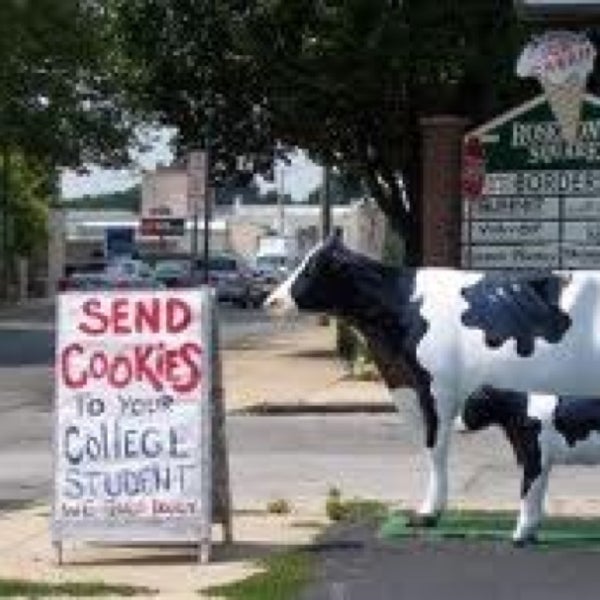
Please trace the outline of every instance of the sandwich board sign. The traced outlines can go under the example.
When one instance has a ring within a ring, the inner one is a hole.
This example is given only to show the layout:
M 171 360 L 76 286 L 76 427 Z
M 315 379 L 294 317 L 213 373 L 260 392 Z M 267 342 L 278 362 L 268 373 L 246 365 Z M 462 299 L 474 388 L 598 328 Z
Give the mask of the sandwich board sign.
M 470 198 L 463 190 L 462 249 L 462 265 L 467 268 L 484 269 L 573 269 L 600 268 L 600 99 L 589 94 L 584 97 L 577 137 L 572 141 L 565 140 L 545 97 L 541 95 L 521 105 L 468 133 L 465 137 L 465 146 L 475 138 L 482 149 L 484 174 L 481 195 Z
M 62 543 L 66 540 L 111 543 L 189 542 L 198 544 L 201 560 L 208 560 L 212 518 L 211 493 L 212 469 L 210 396 L 212 384 L 211 360 L 213 327 L 212 294 L 208 289 L 178 290 L 71 292 L 58 296 L 58 334 L 56 354 L 54 465 L 53 541 L 62 561 Z

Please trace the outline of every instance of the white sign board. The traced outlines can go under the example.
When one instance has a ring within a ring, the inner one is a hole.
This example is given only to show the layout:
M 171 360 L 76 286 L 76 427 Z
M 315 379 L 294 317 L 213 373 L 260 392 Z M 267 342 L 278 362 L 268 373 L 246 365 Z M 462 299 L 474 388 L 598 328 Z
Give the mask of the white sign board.
M 564 217 L 567 219 L 585 219 L 589 218 L 600 219 L 600 197 L 576 197 L 568 198 L 568 197 L 564 199 Z
M 591 245 L 565 244 L 562 250 L 563 264 L 563 268 L 568 269 L 597 269 L 600 262 L 600 246 L 596 245 Z
M 187 219 L 190 215 L 190 208 L 188 198 L 188 177 L 186 169 L 166 168 L 160 168 L 153 172 L 144 172 L 142 179 L 142 193 L 141 214 L 142 218 L 170 218 Z
M 479 201 L 464 204 L 465 210 L 470 210 L 470 214 L 465 214 L 466 218 L 476 219 L 497 220 L 542 219 L 559 219 L 559 197 L 510 197 L 495 196 L 493 197 L 485 197 Z
M 209 544 L 211 519 L 210 494 L 210 425 L 209 404 L 210 376 L 210 298 L 207 292 L 196 290 L 65 293 L 58 297 L 58 333 L 56 354 L 55 445 L 53 536 L 56 543 L 66 539 L 113 542 L 196 541 Z
M 472 243 L 498 244 L 517 243 L 532 243 L 557 240 L 559 232 L 559 225 L 557 221 L 473 221 L 470 225 L 470 239 Z
M 504 172 L 488 173 L 485 178 L 484 195 L 532 196 L 575 195 L 600 195 L 600 170 L 595 169 L 587 170 L 571 170 L 553 171 L 547 170 Z
M 472 246 L 463 248 L 463 263 L 471 268 L 484 270 L 491 269 L 540 269 L 557 268 L 559 264 L 559 248 L 557 244 L 549 244 L 545 245 L 522 245 L 500 246 Z

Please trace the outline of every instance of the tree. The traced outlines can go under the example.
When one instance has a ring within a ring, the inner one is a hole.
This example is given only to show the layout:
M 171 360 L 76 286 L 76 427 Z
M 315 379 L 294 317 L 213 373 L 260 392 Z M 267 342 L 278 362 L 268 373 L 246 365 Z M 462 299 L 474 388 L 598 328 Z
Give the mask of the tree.
M 410 258 L 417 260 L 419 253 L 420 117 L 439 112 L 452 112 L 469 116 L 476 122 L 506 107 L 522 95 L 527 86 L 513 77 L 513 66 L 525 32 L 517 21 L 512 0 L 465 0 L 459 3 L 434 0 L 158 0 L 112 0 L 113 25 L 122 49 L 140 74 L 134 96 L 145 100 L 145 109 L 164 123 L 178 126 L 180 151 L 209 140 L 215 157 L 225 172 L 235 171 L 242 156 L 255 172 L 268 168 L 274 155 L 291 147 L 302 147 L 323 164 L 334 166 L 363 180 L 394 228 L 405 237 Z
M 10 179 L 11 199 L 9 210 L 9 246 L 15 255 L 23 257 L 30 257 L 43 248 L 47 240 L 47 230 L 46 225 L 48 208 L 51 198 L 54 173 L 44 164 L 18 153 L 14 153 L 10 158 L 10 172 L 5 175 Z M 5 174 L 0 168 L 0 178 L 4 178 Z
M 0 138 L 3 145 L 43 160 L 52 166 L 77 167 L 89 162 L 106 165 L 124 164 L 128 159 L 127 148 L 136 124 L 131 111 L 126 109 L 123 95 L 118 89 L 115 76 L 119 64 L 113 57 L 105 35 L 106 16 L 100 4 L 94 0 L 4 0 L 0 4 Z
M 360 179 L 352 175 L 334 171 L 330 173 L 329 184 L 329 192 L 331 204 L 347 204 L 352 200 L 363 198 L 367 193 L 366 187 L 363 184 Z M 309 193 L 306 201 L 310 204 L 321 204 L 322 198 L 324 191 L 322 182 L 316 188 Z

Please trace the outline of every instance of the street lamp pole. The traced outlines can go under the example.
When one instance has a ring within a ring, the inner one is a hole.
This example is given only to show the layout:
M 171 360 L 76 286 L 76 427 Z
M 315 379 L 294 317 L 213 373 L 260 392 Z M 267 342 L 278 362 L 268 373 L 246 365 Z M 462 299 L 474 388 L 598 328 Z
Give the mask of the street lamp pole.
M 321 199 L 321 239 L 325 239 L 330 235 L 332 226 L 331 204 L 330 191 L 330 167 L 326 164 L 323 168 L 323 179 Z
M 213 189 L 210 183 L 210 145 L 209 136 L 207 136 L 206 153 L 206 159 L 207 171 L 205 181 L 205 195 L 203 221 L 203 254 L 204 258 L 203 263 L 203 284 L 208 285 L 210 281 L 210 271 L 209 267 L 210 253 L 210 227 L 212 207 L 213 197 Z
M 9 292 L 10 269 L 9 226 L 9 211 L 10 167 L 10 152 L 7 144 L 5 142 L 2 147 L 2 286 L 1 293 L 3 298 L 8 298 Z

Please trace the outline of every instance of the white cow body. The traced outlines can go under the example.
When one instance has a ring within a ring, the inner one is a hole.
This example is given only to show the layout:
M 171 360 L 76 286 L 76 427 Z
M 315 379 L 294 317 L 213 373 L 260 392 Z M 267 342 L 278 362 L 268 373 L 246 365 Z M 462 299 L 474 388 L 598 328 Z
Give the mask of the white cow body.
M 344 316 L 364 334 L 394 399 L 396 388 L 405 383 L 395 380 L 394 363 L 402 360 L 416 375 L 416 387 L 424 417 L 431 468 L 427 494 L 419 510 L 423 522 L 433 523 L 445 506 L 447 499 L 447 457 L 453 421 L 459 414 L 466 397 L 482 385 L 525 391 L 533 390 L 560 395 L 592 395 L 600 393 L 600 273 L 538 274 L 532 278 L 495 280 L 484 274 L 444 268 L 423 268 L 414 270 L 390 269 L 349 251 L 334 238 L 315 248 L 297 269 L 265 302 L 267 307 L 284 310 L 293 307 Z M 509 333 L 504 337 L 493 329 L 506 316 Z M 549 285 L 550 292 L 540 291 L 539 282 Z M 526 301 L 534 297 L 533 309 Z M 483 326 L 476 321 L 483 313 Z M 479 302 L 479 313 L 473 308 Z
M 566 286 L 560 302 L 561 308 L 572 318 L 572 325 L 558 345 L 541 339 L 536 341 L 536 351 L 532 356 L 523 357 L 515 353 L 515 340 L 508 340 L 502 347 L 491 349 L 486 345 L 481 331 L 464 327 L 459 318 L 468 305 L 460 294 L 460 289 L 481 279 L 483 274 L 447 269 L 425 268 L 417 276 L 417 287 L 415 296 L 423 299 L 422 313 L 431 326 L 417 351 L 419 360 L 432 375 L 436 388 L 452 392 L 459 402 L 481 385 L 488 384 L 497 387 L 553 393 L 560 395 L 600 395 L 600 277 L 600 272 L 578 272 L 567 275 L 569 282 Z M 440 406 L 441 412 L 451 409 Z M 456 414 L 457 406 L 449 411 Z
M 600 398 L 577 397 L 573 396 L 563 397 L 552 394 L 519 392 L 484 385 L 467 398 L 463 414 L 466 430 L 478 430 L 488 426 L 495 425 L 503 429 L 523 469 L 523 480 L 519 518 L 512 539 L 518 543 L 525 543 L 535 538 L 544 510 L 544 503 L 550 471 L 554 465 L 595 465 L 600 463 Z

